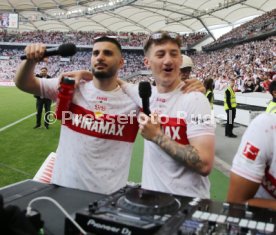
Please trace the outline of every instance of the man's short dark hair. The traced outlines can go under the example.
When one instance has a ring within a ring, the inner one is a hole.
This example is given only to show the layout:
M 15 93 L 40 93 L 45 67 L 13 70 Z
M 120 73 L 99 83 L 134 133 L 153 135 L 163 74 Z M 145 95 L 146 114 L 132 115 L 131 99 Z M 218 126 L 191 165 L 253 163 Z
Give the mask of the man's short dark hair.
M 276 80 L 275 80 L 271 82 L 269 86 L 269 91 L 271 95 L 273 91 L 276 91 Z
M 211 78 L 207 78 L 209 79 L 205 79 L 203 84 L 206 90 L 213 90 L 214 86 L 213 88 L 214 82 L 215 81 Z
M 122 53 L 122 49 L 120 44 L 118 40 L 114 37 L 106 36 L 100 36 L 102 37 L 98 37 L 94 39 L 94 44 L 98 42 L 109 42 L 114 44 L 118 48 L 121 53 Z

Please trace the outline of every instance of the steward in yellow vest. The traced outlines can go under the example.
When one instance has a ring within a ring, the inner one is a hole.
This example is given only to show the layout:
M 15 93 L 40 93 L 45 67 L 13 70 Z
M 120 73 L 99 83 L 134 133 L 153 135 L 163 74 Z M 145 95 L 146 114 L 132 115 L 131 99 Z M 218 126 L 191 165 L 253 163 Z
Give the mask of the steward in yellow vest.
M 276 113 L 276 98 L 275 101 L 271 101 L 267 107 L 266 110 L 267 113 Z
M 227 110 L 232 109 L 237 107 L 236 98 L 235 92 L 234 91 L 232 87 L 230 86 L 228 86 L 225 92 L 224 97 L 224 109 Z
M 273 98 L 272 100 L 267 107 L 266 112 L 269 113 L 276 113 L 276 82 L 275 80 L 271 82 L 269 86 L 269 91 Z
M 235 93 L 233 89 L 234 85 L 235 85 L 235 81 L 234 79 L 230 79 L 230 83 L 229 85 L 225 91 L 224 98 L 224 108 L 227 114 L 227 120 L 225 128 L 225 136 L 233 138 L 235 138 L 238 136 L 234 134 L 233 135 L 234 120 L 236 116 L 236 108 L 237 106 Z

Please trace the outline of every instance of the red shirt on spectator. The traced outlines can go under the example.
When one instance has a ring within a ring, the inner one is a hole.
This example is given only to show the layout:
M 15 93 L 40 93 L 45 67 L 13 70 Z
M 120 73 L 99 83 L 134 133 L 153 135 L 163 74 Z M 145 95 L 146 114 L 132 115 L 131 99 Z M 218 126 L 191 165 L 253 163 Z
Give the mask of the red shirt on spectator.
M 269 86 L 271 82 L 269 79 L 266 79 L 266 80 L 261 83 L 263 84 L 261 84 L 265 91 L 269 91 Z

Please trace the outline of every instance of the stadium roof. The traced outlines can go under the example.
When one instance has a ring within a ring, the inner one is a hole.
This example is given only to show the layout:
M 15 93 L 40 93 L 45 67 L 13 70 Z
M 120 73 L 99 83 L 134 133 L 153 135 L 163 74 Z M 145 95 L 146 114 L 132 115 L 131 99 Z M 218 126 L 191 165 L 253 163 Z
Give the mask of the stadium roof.
M 19 31 L 37 30 L 56 31 L 94 31 L 137 32 L 145 32 L 147 33 L 159 30 L 166 30 L 178 32 L 195 32 L 211 26 L 220 25 L 230 26 L 237 21 L 243 18 L 251 16 L 259 15 L 276 8 L 276 0 L 162 0 L 120 0 L 98 1 L 74 0 L 0 0 L 0 12 L 13 12 L 19 14 Z

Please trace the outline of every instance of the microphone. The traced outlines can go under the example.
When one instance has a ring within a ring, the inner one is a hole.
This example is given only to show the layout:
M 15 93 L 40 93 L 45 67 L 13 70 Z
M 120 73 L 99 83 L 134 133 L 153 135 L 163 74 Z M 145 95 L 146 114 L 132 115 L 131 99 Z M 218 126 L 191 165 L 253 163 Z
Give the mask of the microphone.
M 46 50 L 43 57 L 46 57 L 59 55 L 63 57 L 67 57 L 72 56 L 77 52 L 77 50 L 76 46 L 72 43 L 66 43 L 68 44 L 63 44 L 58 47 L 54 48 L 46 49 Z M 20 58 L 22 60 L 28 59 L 26 55 L 21 55 Z
M 139 83 L 139 96 L 141 97 L 142 101 L 143 112 L 147 115 L 149 116 L 151 112 L 150 113 L 149 105 L 150 107 L 149 103 L 149 99 L 151 95 L 151 85 L 150 83 L 146 81 L 143 81 Z

